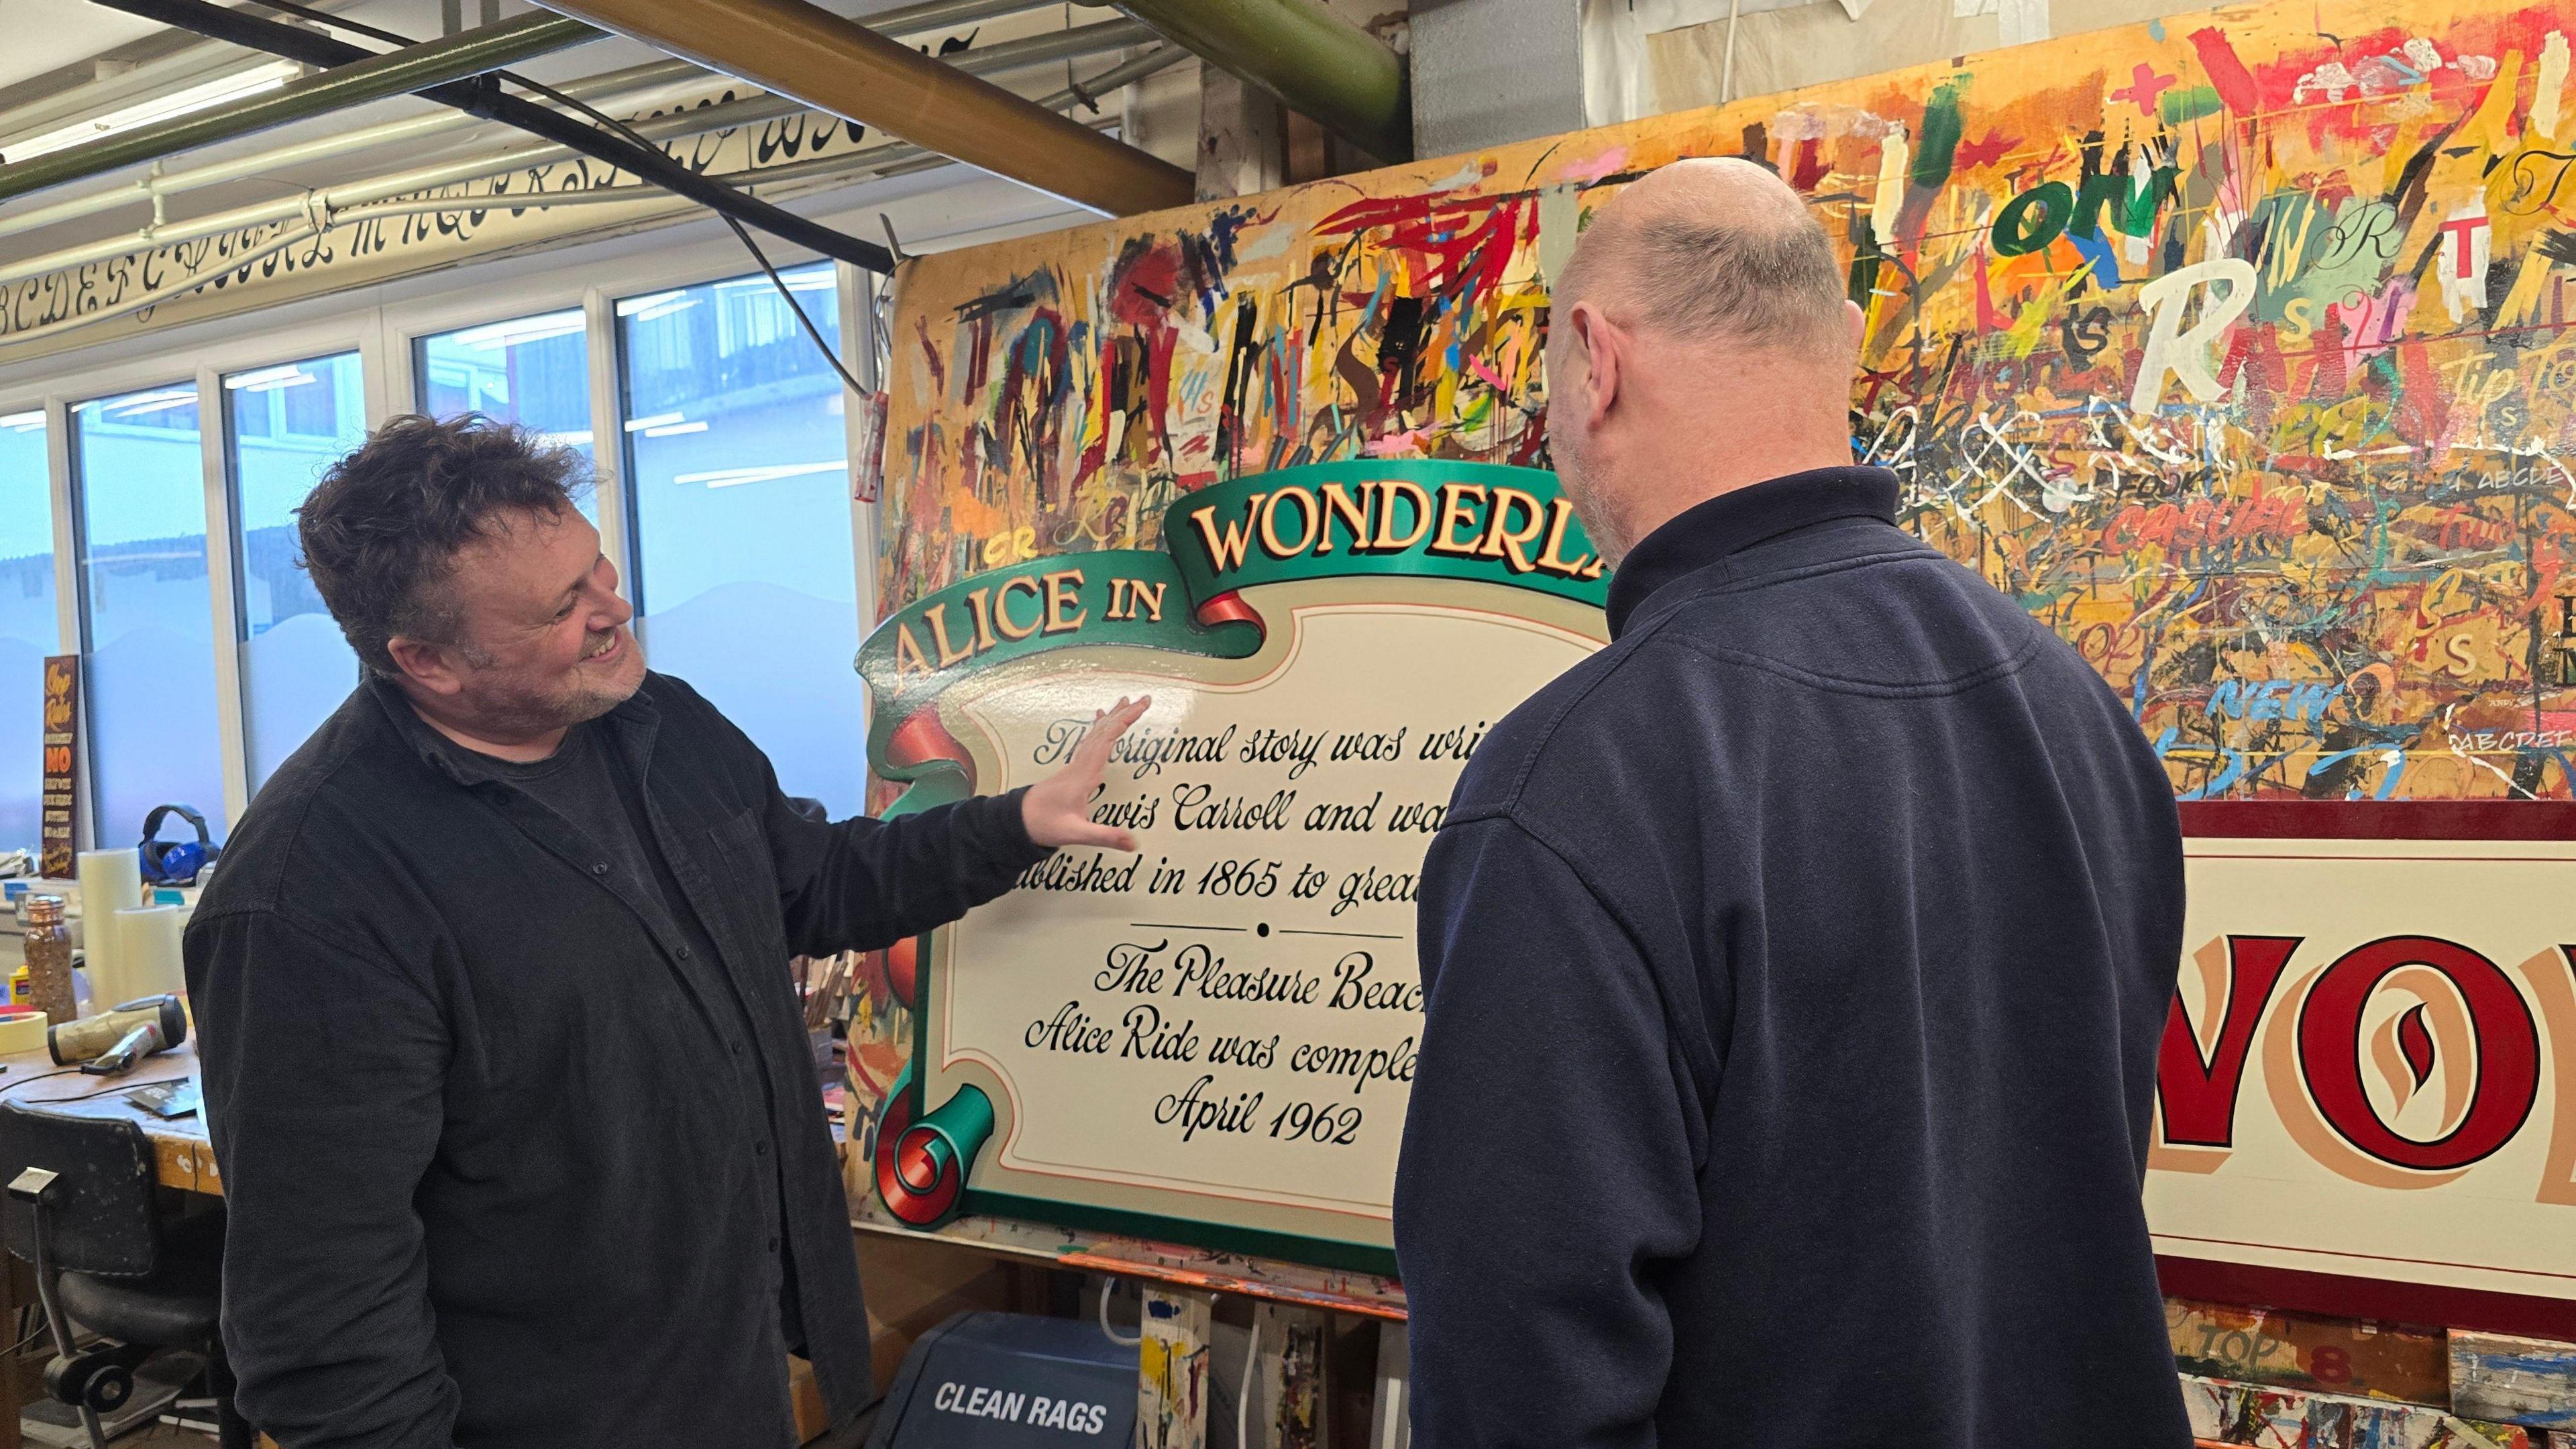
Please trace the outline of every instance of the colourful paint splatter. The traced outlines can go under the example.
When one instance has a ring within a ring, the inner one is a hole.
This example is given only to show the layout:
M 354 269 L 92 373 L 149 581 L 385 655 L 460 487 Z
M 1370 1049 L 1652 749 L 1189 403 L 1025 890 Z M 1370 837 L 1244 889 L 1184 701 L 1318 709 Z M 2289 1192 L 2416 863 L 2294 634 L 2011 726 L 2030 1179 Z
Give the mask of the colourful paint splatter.
M 2576 105 L 2567 92 L 2576 4 L 2399 6 L 2381 2 L 2215 12 L 1539 142 L 931 259 L 905 274 L 894 376 L 883 598 L 888 609 L 981 568 L 1057 552 L 1142 545 L 1169 497 L 1232 475 L 1333 458 L 1437 456 L 1542 464 L 1545 279 L 1570 250 L 1585 212 L 1646 169 L 1684 155 L 1748 155 L 1792 179 L 1850 254 L 1851 289 L 1870 317 L 1854 412 L 1855 449 L 1905 478 L 1907 522 L 2058 628 L 2125 694 L 2183 798 L 2569 797 L 2576 750 L 2576 300 Z

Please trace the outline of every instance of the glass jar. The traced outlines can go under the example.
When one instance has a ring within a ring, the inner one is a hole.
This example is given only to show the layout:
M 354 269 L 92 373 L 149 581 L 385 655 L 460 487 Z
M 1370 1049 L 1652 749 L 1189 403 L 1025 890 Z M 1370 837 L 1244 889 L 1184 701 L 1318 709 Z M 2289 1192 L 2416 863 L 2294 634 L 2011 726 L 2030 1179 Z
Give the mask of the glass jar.
M 66 1024 L 78 1018 L 72 969 L 73 945 L 63 897 L 38 894 L 27 899 L 24 956 L 30 976 L 30 1004 L 45 1013 L 52 1024 Z

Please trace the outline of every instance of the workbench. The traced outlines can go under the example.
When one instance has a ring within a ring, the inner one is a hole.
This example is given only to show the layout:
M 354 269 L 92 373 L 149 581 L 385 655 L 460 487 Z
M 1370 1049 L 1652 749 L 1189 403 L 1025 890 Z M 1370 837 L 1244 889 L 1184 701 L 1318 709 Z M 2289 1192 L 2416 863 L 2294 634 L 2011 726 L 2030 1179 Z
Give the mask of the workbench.
M 126 1095 L 132 1088 L 191 1077 L 198 1065 L 193 1041 L 143 1061 L 134 1071 L 117 1078 L 100 1078 L 55 1066 L 43 1050 L 0 1057 L 0 1099 L 51 1105 L 52 1110 L 136 1122 L 155 1148 L 161 1185 L 220 1196 L 221 1182 L 201 1113 L 166 1119 L 131 1102 Z
M 1300 1267 L 1093 1232 L 990 1219 L 967 1219 L 927 1234 L 895 1224 L 861 1181 L 852 1184 L 853 1228 L 891 1243 L 933 1241 L 992 1257 L 1074 1271 L 1117 1275 L 1171 1290 L 1237 1294 L 1284 1305 L 1402 1320 L 1401 1288 L 1368 1275 Z M 103 1079 L 56 1067 L 43 1051 L 0 1057 L 0 1098 L 50 1106 L 51 1110 L 136 1122 L 155 1151 L 158 1182 L 169 1188 L 220 1196 L 224 1188 L 201 1112 L 166 1119 L 128 1100 L 132 1088 L 187 1078 L 197 1071 L 196 1045 L 192 1042 L 144 1061 L 125 1077 Z M 20 1449 L 19 1399 L 14 1378 L 0 1372 L 0 1449 Z M 0 1322 L 12 1322 L 16 1299 L 0 1273 Z
M 57 1067 L 43 1050 L 0 1057 L 0 1098 L 30 1103 L 48 1103 L 61 1112 L 133 1121 L 140 1126 L 155 1150 L 158 1180 L 164 1186 L 219 1196 L 223 1189 L 201 1113 L 166 1119 L 131 1102 L 127 1095 L 133 1088 L 192 1076 L 198 1063 L 193 1042 L 145 1060 L 132 1072 L 117 1078 L 100 1078 Z M 21 1401 L 15 1376 L 0 1371 L 0 1449 L 19 1449 Z M 13 1323 L 17 1301 L 10 1288 L 12 1275 L 0 1272 L 0 1323 Z

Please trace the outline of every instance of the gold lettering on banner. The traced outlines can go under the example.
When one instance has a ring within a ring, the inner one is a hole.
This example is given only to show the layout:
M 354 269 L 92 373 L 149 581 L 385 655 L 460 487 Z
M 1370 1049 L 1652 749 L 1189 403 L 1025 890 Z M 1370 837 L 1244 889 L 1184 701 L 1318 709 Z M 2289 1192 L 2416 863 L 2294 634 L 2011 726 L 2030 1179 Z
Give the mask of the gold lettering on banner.
M 543 197 L 635 184 L 634 175 L 592 158 L 576 158 L 386 199 L 386 203 L 454 200 L 452 209 L 338 219 L 316 234 L 259 257 L 254 255 L 313 224 L 301 215 L 208 236 L 140 247 L 121 255 L 0 286 L 0 360 L 15 361 L 155 327 L 214 317 L 456 265 L 482 256 L 682 220 L 697 212 L 695 205 L 658 192 L 623 202 L 589 203 L 555 209 L 530 204 Z M 874 141 L 855 123 L 803 113 L 662 144 L 663 154 L 701 174 L 724 174 L 857 151 Z M 13 337 L 134 304 L 155 299 L 126 315 L 13 344 Z M 777 199 L 838 184 L 820 178 L 764 188 L 762 196 Z M 694 109 L 734 95 L 728 90 L 683 108 Z

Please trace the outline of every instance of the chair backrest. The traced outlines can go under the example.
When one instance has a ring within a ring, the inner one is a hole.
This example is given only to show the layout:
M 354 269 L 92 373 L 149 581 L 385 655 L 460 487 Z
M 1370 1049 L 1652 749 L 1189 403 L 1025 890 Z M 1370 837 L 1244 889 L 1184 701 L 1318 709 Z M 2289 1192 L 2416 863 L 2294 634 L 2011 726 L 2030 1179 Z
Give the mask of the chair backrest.
M 30 1166 L 58 1173 L 53 1209 L 52 1266 L 62 1269 L 111 1276 L 143 1276 L 157 1269 L 159 1241 L 155 1195 L 156 1154 L 138 1125 L 130 1121 L 53 1112 L 15 1101 L 0 1103 L 0 1189 Z M 36 1247 L 33 1207 L 0 1193 L 0 1231 L 10 1252 L 32 1263 Z

